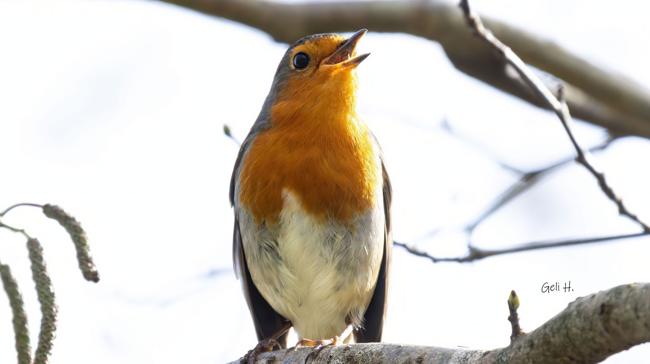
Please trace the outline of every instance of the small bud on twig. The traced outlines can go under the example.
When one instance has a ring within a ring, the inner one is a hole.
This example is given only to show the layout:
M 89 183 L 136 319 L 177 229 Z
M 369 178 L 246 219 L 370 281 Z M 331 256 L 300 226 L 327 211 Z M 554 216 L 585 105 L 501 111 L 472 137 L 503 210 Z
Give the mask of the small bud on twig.
M 38 240 L 33 238 L 28 240 L 27 245 L 29 253 L 29 258 L 31 263 L 32 277 L 35 284 L 42 317 L 38 343 L 34 356 L 33 364 L 46 364 L 51 351 L 56 327 L 57 308 L 50 278 L 47 272 L 44 260 L 42 247 Z
M 515 310 L 517 310 L 519 307 L 520 302 L 518 296 L 514 290 L 512 290 L 509 297 L 508 302 L 509 307 L 511 307 Z
M 238 145 L 241 145 L 241 142 L 233 135 L 229 125 L 225 124 L 223 124 L 223 134 L 232 140 Z
M 519 317 L 517 311 L 520 304 L 519 297 L 513 289 L 509 295 L 508 302 L 509 313 L 508 321 L 510 321 L 512 330 L 510 340 L 511 338 L 511 343 L 523 335 L 525 334 L 521 329 L 519 321 Z

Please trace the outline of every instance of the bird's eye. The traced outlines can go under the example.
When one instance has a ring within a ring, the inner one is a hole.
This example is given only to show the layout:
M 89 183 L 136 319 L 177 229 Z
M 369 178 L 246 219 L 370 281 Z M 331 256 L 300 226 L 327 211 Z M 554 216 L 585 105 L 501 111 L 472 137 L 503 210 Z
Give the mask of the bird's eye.
M 293 56 L 293 66 L 297 69 L 303 69 L 307 67 L 309 63 L 310 59 L 308 55 L 306 53 L 300 52 Z

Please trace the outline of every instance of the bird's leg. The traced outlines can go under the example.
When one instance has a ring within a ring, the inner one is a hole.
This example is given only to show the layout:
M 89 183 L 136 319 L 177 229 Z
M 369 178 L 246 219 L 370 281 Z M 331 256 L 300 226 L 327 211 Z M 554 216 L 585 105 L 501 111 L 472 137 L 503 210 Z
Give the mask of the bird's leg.
M 344 331 L 341 334 L 330 339 L 318 340 L 304 339 L 304 338 L 299 341 L 294 350 L 302 346 L 308 347 L 312 347 L 312 351 L 305 357 L 304 363 L 306 364 L 308 359 L 312 358 L 316 358 L 324 348 L 331 346 L 335 346 L 340 344 L 344 344 L 348 343 L 352 333 L 353 329 L 353 325 L 348 325 Z
M 343 331 L 339 337 L 338 337 L 341 343 L 346 344 L 350 343 L 351 339 L 353 338 L 352 333 L 354 328 L 353 325 L 349 324 L 348 325 L 344 331 Z
M 337 345 L 341 343 L 348 343 L 353 330 L 353 325 L 348 325 L 344 331 L 340 334 L 330 339 L 321 339 L 317 340 L 305 338 L 300 339 L 294 348 L 295 349 L 302 347 L 316 347 L 324 346 Z
M 285 334 L 292 326 L 291 322 L 287 321 L 280 329 L 271 336 L 262 340 L 251 350 L 242 358 L 241 363 L 245 362 L 249 364 L 254 364 L 257 358 L 260 353 L 272 351 L 277 348 L 278 349 L 282 348 L 278 340 L 281 336 Z

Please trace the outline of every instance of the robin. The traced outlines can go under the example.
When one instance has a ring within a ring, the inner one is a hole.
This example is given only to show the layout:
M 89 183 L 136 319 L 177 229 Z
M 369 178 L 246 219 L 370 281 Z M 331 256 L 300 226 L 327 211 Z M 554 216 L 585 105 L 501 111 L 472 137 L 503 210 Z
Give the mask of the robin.
M 387 278 L 391 251 L 390 226 L 391 187 L 378 144 L 368 127 L 358 118 L 355 110 L 356 68 L 369 54 L 356 55 L 355 46 L 367 31 L 363 28 L 347 39 L 337 34 L 318 34 L 304 37 L 289 47 L 279 64 L 271 88 L 258 117 L 242 145 L 236 160 L 230 186 L 230 201 L 234 208 L 233 258 L 236 273 L 241 280 L 259 342 L 258 346 L 270 350 L 276 346 L 286 348 L 287 331 L 292 326 L 300 339 L 297 346 L 319 346 L 339 343 L 351 332 L 356 342 L 377 342 L 381 340 L 387 295 Z

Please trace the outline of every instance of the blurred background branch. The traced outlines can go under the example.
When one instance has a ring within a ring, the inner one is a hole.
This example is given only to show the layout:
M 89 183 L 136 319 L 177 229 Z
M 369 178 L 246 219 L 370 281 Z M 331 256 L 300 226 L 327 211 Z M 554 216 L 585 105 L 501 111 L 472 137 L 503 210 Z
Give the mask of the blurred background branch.
M 466 255 L 451 257 L 436 257 L 411 245 L 394 240 L 394 244 L 405 249 L 408 252 L 414 255 L 428 259 L 434 263 L 445 262 L 466 263 L 490 257 L 536 250 L 565 247 L 578 245 L 600 243 L 626 239 L 631 239 L 650 235 L 649 231 L 637 232 L 639 233 L 622 234 L 584 238 L 536 241 L 513 245 L 507 248 L 499 249 L 484 249 L 476 247 L 470 241 L 467 245 L 468 251 Z
M 650 235 L 650 227 L 627 208 L 625 204 L 606 180 L 605 174 L 597 169 L 589 160 L 591 155 L 581 147 L 573 133 L 571 126 L 572 120 L 568 107 L 564 99 L 564 94 L 562 86 L 558 89 L 559 93 L 559 99 L 555 97 L 543 83 L 512 50 L 493 35 L 483 24 L 480 17 L 471 10 L 468 0 L 462 0 L 460 4 L 469 26 L 475 31 L 478 37 L 488 45 L 496 50 L 501 57 L 516 71 L 535 95 L 553 110 L 559 119 L 576 152 L 575 160 L 589 171 L 592 176 L 596 179 L 601 190 L 606 197 L 616 204 L 620 215 L 630 219 L 641 227 L 643 232 L 590 238 L 558 240 L 533 242 L 516 245 L 505 249 L 487 250 L 474 247 L 470 240 L 467 245 L 468 251 L 465 256 L 440 258 L 431 255 L 407 244 L 399 242 L 394 243 L 414 255 L 427 258 L 433 262 L 469 262 L 493 256 L 533 250 L 562 247 L 592 243 L 598 243 Z M 496 199 L 478 218 L 466 225 L 465 230 L 469 237 L 476 227 L 489 216 L 536 183 L 539 179 L 551 171 L 563 165 L 573 159 L 568 159 L 551 165 L 540 170 L 521 174 L 521 178 Z M 598 150 L 606 149 L 611 143 L 612 138 L 591 149 Z M 446 123 L 442 124 L 449 132 L 453 131 Z
M 262 30 L 278 41 L 290 43 L 305 35 L 322 32 L 343 32 L 366 28 L 375 32 L 394 32 L 407 33 L 440 43 L 449 59 L 457 69 L 492 86 L 542 108 L 550 108 L 535 96 L 517 73 L 511 71 L 505 61 L 486 44 L 475 37 L 465 23 L 462 12 L 454 3 L 440 0 L 416 1 L 354 1 L 321 3 L 301 2 L 284 3 L 261 0 L 240 1 L 236 0 L 161 0 L 176 5 L 239 22 Z M 650 92 L 632 80 L 622 75 L 595 65 L 576 54 L 542 37 L 502 21 L 488 18 L 484 21 L 499 39 L 508 45 L 527 63 L 561 80 L 565 85 L 565 99 L 573 114 L 578 118 L 605 128 L 613 135 L 634 135 L 650 138 Z M 546 80 L 547 85 L 555 91 L 554 81 Z
M 635 222 L 646 232 L 650 232 L 650 227 L 634 213 L 630 211 L 608 182 L 604 173 L 596 168 L 590 161 L 591 157 L 588 151 L 584 150 L 577 140 L 572 129 L 573 120 L 566 102 L 566 95 L 562 83 L 558 89 L 558 97 L 556 97 L 532 71 L 516 53 L 512 51 L 510 47 L 501 42 L 491 31 L 485 27 L 480 17 L 470 8 L 468 0 L 461 0 L 460 4 L 469 25 L 476 33 L 481 40 L 494 49 L 507 64 L 513 67 L 516 72 L 530 89 L 549 109 L 553 110 L 560 121 L 576 152 L 576 161 L 586 169 L 596 179 L 601 190 L 610 200 L 616 204 L 620 215 L 625 217 Z

